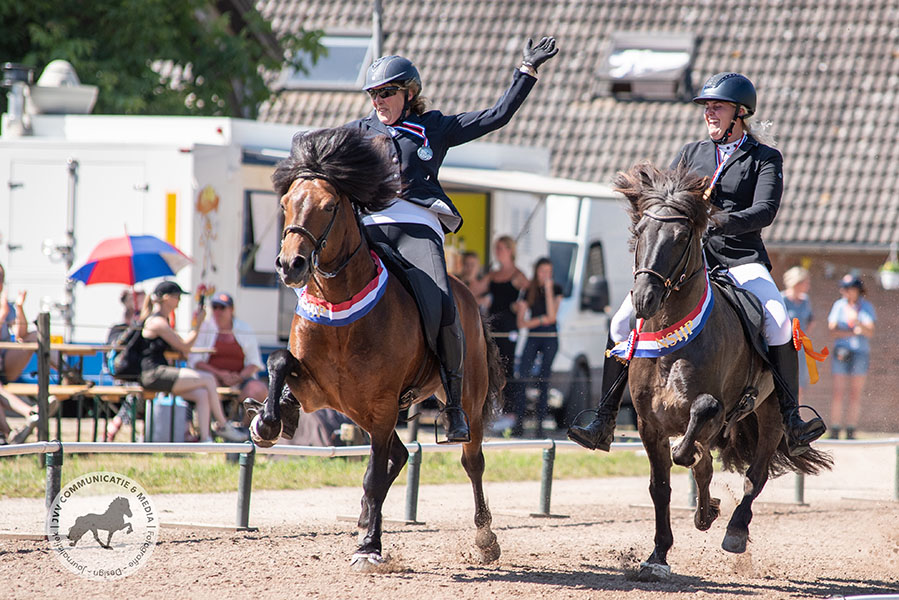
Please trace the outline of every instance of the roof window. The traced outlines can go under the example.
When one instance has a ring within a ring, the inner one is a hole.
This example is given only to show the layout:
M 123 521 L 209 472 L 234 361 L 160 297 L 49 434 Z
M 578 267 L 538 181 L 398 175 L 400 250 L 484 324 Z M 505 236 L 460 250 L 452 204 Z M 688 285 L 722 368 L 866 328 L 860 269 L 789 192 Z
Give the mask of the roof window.
M 357 33 L 348 34 L 329 33 L 321 37 L 319 41 L 325 50 L 314 64 L 309 56 L 304 52 L 300 53 L 299 58 L 308 69 L 305 73 L 290 67 L 283 70 L 276 84 L 276 89 L 309 90 L 359 90 L 364 82 L 365 71 L 372 61 L 371 51 L 372 41 L 371 33 Z
M 691 67 L 695 56 L 696 35 L 688 33 L 664 32 L 617 32 L 612 34 L 609 46 L 598 70 L 594 96 L 610 96 L 624 100 L 689 100 L 692 96 Z

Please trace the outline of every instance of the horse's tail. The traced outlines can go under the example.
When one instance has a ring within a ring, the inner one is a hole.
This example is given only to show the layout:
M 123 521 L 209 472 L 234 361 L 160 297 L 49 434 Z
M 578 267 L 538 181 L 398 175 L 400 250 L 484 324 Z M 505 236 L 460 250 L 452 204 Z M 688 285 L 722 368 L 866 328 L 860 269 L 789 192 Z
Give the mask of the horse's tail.
M 733 471 L 744 472 L 754 459 L 758 441 L 758 421 L 755 414 L 751 414 L 737 423 L 732 430 L 730 440 L 723 439 L 723 432 L 718 441 L 721 449 L 720 458 L 725 469 Z M 769 465 L 769 477 L 777 477 L 789 471 L 810 475 L 814 475 L 832 468 L 833 460 L 830 454 L 813 448 L 798 456 L 791 456 L 785 439 L 782 437 Z
M 73 546 L 77 543 L 90 528 L 86 515 L 77 518 L 69 530 L 67 536 Z
M 485 424 L 492 422 L 497 410 L 502 406 L 503 402 L 502 390 L 505 385 L 505 373 L 500 353 L 492 334 L 491 328 L 486 319 L 482 317 L 481 322 L 486 345 L 486 352 L 488 375 L 488 392 L 482 410 L 482 417 Z

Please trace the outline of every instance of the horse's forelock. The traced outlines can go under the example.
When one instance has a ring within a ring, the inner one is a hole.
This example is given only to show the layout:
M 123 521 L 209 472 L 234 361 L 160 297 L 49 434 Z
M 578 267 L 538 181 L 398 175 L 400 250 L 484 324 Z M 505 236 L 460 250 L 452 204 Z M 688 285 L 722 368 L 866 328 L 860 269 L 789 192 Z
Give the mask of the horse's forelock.
M 295 134 L 290 156 L 278 164 L 272 177 L 275 192 L 282 196 L 288 191 L 292 182 L 299 178 L 318 178 L 326 180 L 334 186 L 338 193 L 346 196 L 363 211 L 376 211 L 387 207 L 396 195 L 396 188 L 391 179 L 392 172 L 382 147 L 366 137 L 359 130 L 347 128 L 331 128 Z
M 672 170 L 661 170 L 647 160 L 634 165 L 628 172 L 619 172 L 614 181 L 615 191 L 623 194 L 628 200 L 628 213 L 632 221 L 631 232 L 635 236 L 635 228 L 647 210 L 657 212 L 663 208 L 668 208 L 681 215 L 686 216 L 697 231 L 704 231 L 708 223 L 710 204 L 703 196 L 707 185 L 706 178 L 697 175 L 682 164 Z

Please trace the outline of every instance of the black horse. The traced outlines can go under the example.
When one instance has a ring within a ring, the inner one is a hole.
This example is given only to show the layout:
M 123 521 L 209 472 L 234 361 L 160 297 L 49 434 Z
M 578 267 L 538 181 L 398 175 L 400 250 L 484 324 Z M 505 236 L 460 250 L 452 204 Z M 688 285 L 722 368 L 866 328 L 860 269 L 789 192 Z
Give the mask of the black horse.
M 704 194 L 708 181 L 683 168 L 663 172 L 646 161 L 617 176 L 614 187 L 627 197 L 632 225 L 635 274 L 632 298 L 636 316 L 644 320 L 644 332 L 660 332 L 679 324 L 702 304 L 708 287 L 714 303 L 701 330 L 692 321 L 660 340 L 664 347 L 689 338 L 690 342 L 663 356 L 634 358 L 629 369 L 629 386 L 638 418 L 638 430 L 651 464 L 650 492 L 655 508 L 655 547 L 650 557 L 641 566 L 640 579 L 664 579 L 671 573 L 665 557 L 674 542 L 670 522 L 670 471 L 672 462 L 692 469 L 699 493 L 694 522 L 698 530 L 707 530 L 720 513 L 718 498 L 710 498 L 709 487 L 713 472 L 711 449 L 716 449 L 725 468 L 745 473 L 744 496 L 731 517 L 722 546 L 727 552 L 745 552 L 753 503 L 768 479 L 790 470 L 811 475 L 831 466 L 831 456 L 813 449 L 799 456 L 790 456 L 785 440 L 771 372 L 746 339 L 738 314 L 707 279 L 701 244 L 702 233 L 706 230 L 712 208 Z M 672 452 L 668 438 L 684 435 Z

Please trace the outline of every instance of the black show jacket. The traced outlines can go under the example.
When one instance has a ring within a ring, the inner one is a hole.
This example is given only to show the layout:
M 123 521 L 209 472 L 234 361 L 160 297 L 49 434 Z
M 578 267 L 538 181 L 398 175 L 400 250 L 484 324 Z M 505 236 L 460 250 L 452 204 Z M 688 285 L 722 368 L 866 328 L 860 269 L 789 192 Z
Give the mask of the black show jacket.
M 780 152 L 755 140 L 750 134 L 740 147 L 735 150 L 726 163 L 716 185 L 711 202 L 723 211 L 716 216 L 719 226 L 711 228 L 705 254 L 710 266 L 720 265 L 730 267 L 750 263 L 761 263 L 771 269 L 770 261 L 761 237 L 761 230 L 772 223 L 779 208 L 783 191 L 783 160 Z M 716 169 L 716 146 L 710 139 L 685 145 L 671 164 L 672 169 L 682 162 L 695 173 L 712 178 Z
M 390 159 L 395 167 L 394 178 L 402 180 L 403 188 L 397 195 L 411 202 L 429 208 L 437 201 L 442 201 L 452 211 L 451 215 L 437 213 L 446 232 L 455 232 L 461 227 L 462 219 L 458 211 L 444 192 L 437 178 L 439 169 L 449 148 L 474 140 L 507 124 L 521 105 L 536 82 L 535 78 L 516 69 L 510 86 L 494 106 L 486 110 L 447 115 L 435 110 L 419 115 L 409 115 L 403 120 L 423 128 L 433 155 L 429 160 L 422 160 L 416 151 L 425 143 L 420 137 L 398 128 L 389 127 L 380 122 L 374 109 L 368 116 L 344 125 L 361 129 L 368 136 L 385 135 L 394 142 L 388 145 Z M 403 126 L 401 122 L 393 125 Z

